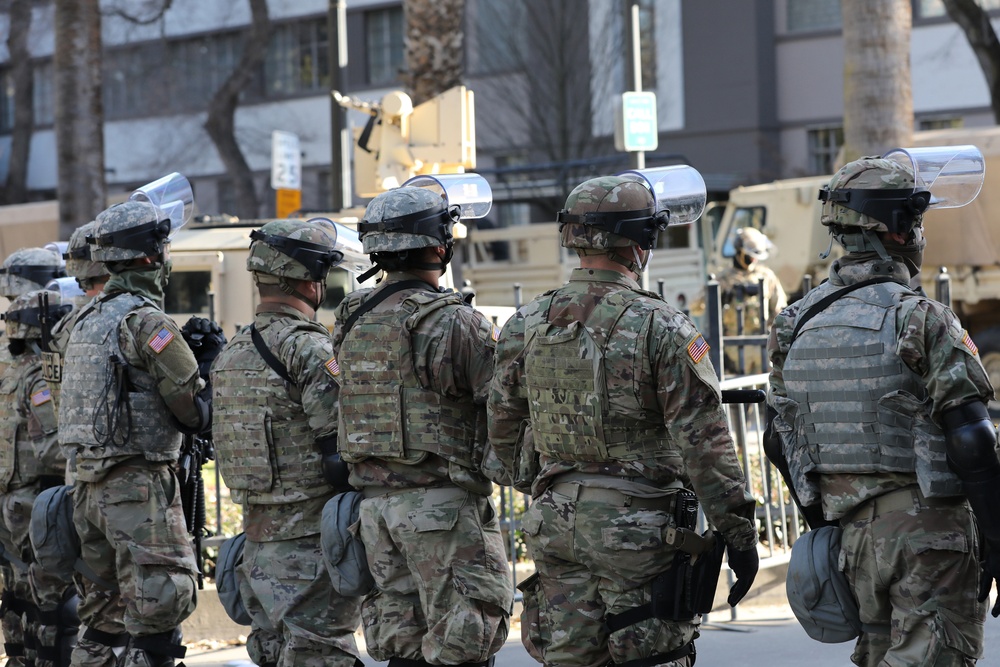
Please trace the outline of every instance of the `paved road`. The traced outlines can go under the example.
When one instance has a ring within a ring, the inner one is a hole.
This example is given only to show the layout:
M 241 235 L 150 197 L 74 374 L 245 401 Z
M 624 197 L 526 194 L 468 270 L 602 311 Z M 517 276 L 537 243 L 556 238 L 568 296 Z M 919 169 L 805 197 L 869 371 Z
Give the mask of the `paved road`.
M 698 665 L 736 665 L 778 667 L 799 667 L 804 664 L 814 667 L 843 667 L 851 664 L 849 660 L 853 644 L 823 644 L 811 640 L 799 626 L 787 606 L 753 607 L 741 610 L 737 621 L 731 622 L 728 614 L 715 614 L 708 618 L 698 643 Z M 252 667 L 244 647 L 192 652 L 183 660 L 190 667 Z M 496 665 L 504 667 L 538 667 L 537 663 L 524 650 L 515 632 L 498 655 Z M 986 628 L 986 654 L 980 665 L 1000 664 L 1000 620 L 988 617 Z M 378 664 L 363 653 L 365 667 L 374 667 Z

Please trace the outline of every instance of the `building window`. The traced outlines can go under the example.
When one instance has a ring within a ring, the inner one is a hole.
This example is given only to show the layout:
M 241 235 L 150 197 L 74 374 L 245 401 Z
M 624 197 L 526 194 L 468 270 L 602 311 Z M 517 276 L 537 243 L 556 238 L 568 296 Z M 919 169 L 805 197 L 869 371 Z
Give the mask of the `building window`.
M 192 39 L 180 40 L 170 44 L 170 59 L 177 74 L 175 78 L 175 92 L 167 103 L 170 110 L 200 110 L 206 107 L 216 92 L 236 68 L 242 55 L 242 43 L 245 36 L 241 33 L 224 33 Z
M 519 70 L 523 68 L 523 54 L 527 32 L 525 28 L 525 0 L 507 0 L 500 2 L 493 0 L 479 0 L 469 5 L 469 11 L 473 13 L 473 27 L 475 38 L 469 45 L 473 62 L 473 68 L 476 74 L 492 74 Z M 502 30 L 497 26 L 505 26 Z
M 940 118 L 927 118 L 919 120 L 919 130 L 927 130 L 950 129 L 960 128 L 964 126 L 964 122 L 962 118 L 958 117 L 942 117 Z
M 401 7 L 394 7 L 365 13 L 367 69 L 367 82 L 373 85 L 387 85 L 396 83 L 399 79 L 399 74 L 404 62 L 403 25 L 403 11 Z
M 808 131 L 809 171 L 816 175 L 832 173 L 835 167 L 835 162 L 837 154 L 844 141 L 843 127 L 814 128 Z
M 13 130 L 14 116 L 14 85 L 13 78 L 9 70 L 0 70 L 0 133 L 9 133 Z
M 918 0 L 915 5 L 915 12 L 917 17 L 922 18 L 933 18 L 946 17 L 947 14 L 942 0 Z M 978 5 L 986 11 L 1000 9 L 1000 0 L 976 0 Z
M 787 0 L 787 31 L 791 33 L 839 29 L 842 23 L 841 14 L 841 0 Z
M 37 64 L 34 68 L 33 75 L 33 103 L 34 123 L 35 127 L 44 126 L 50 126 L 54 125 L 53 79 L 54 73 L 53 62 L 49 61 Z
M 182 91 L 172 96 L 169 83 L 162 80 L 164 57 L 163 44 L 156 42 L 106 52 L 104 56 L 103 89 L 104 112 L 106 119 L 110 120 L 163 113 L 173 110 Z M 188 72 L 181 69 L 179 75 L 186 79 Z
M 265 90 L 268 97 L 288 95 L 329 89 L 329 48 L 326 19 L 281 25 L 276 28 L 269 47 L 265 64 Z

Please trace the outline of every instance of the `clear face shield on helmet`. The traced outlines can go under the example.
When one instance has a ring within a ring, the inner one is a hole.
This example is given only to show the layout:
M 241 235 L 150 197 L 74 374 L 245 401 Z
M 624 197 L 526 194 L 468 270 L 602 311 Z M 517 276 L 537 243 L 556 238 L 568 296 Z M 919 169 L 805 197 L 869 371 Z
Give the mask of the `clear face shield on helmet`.
M 70 277 L 64 277 L 49 281 L 45 286 L 45 290 L 59 293 L 62 303 L 70 303 L 79 298 L 87 296 L 78 283 L 76 278 Z
M 707 198 L 707 189 L 703 178 L 697 170 L 687 165 L 674 165 L 640 170 L 630 170 L 618 173 L 619 177 L 641 183 L 647 187 L 653 195 L 655 203 L 651 217 L 620 221 L 612 232 L 636 241 L 640 248 L 650 250 L 655 247 L 658 234 L 669 226 L 687 225 L 698 219 L 704 210 Z M 648 263 L 648 256 L 644 265 Z
M 913 148 L 895 148 L 885 153 L 882 157 L 908 167 L 912 169 L 915 176 L 916 190 L 925 190 L 930 192 L 930 197 L 927 207 L 941 209 L 962 207 L 972 202 L 978 195 L 984 182 L 985 174 L 985 161 L 979 148 L 973 145 Z
M 368 255 L 363 252 L 361 240 L 357 231 L 327 218 L 311 218 L 306 222 L 320 224 L 329 225 L 334 234 L 334 248 L 331 252 L 335 256 L 331 264 L 327 265 L 327 269 L 334 266 L 356 274 L 362 274 L 372 268 L 372 263 Z M 292 255 L 296 259 L 304 264 L 301 259 Z
M 129 197 L 130 201 L 150 202 L 159 212 L 158 220 L 170 220 L 169 237 L 189 222 L 193 215 L 194 206 L 193 191 L 189 182 L 184 176 L 177 172 L 173 172 L 145 185 L 139 187 Z
M 61 265 L 62 269 L 65 270 L 69 243 L 66 241 L 57 241 L 48 243 L 43 247 L 57 253 L 62 260 Z

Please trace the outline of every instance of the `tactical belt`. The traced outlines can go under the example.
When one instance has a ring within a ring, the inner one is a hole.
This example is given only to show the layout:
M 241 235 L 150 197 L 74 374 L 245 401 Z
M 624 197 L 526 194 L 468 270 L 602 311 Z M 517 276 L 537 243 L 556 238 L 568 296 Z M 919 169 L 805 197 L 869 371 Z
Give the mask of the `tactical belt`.
M 926 498 L 917 485 L 913 485 L 891 491 L 868 500 L 853 509 L 846 515 L 840 519 L 840 525 L 844 527 L 856 520 L 870 520 L 893 512 L 911 510 L 916 511 L 929 508 L 940 508 L 953 507 L 964 503 L 965 499 L 960 496 L 944 498 Z
M 402 488 L 395 488 L 375 486 L 365 487 L 360 489 L 365 499 L 380 497 L 387 497 L 409 492 L 418 493 L 441 495 L 465 494 L 470 492 L 463 488 L 450 484 L 435 486 L 426 486 Z
M 667 664 L 688 656 L 695 656 L 696 652 L 694 640 L 674 650 L 664 653 L 658 654 L 621 663 L 610 663 L 616 667 L 650 667 Z M 694 664 L 694 659 L 689 664 Z
M 578 501 L 597 502 L 612 506 L 639 509 L 661 510 L 668 513 L 672 513 L 676 506 L 676 494 L 649 498 L 630 495 L 615 489 L 587 486 L 577 481 L 567 481 L 554 483 L 549 487 L 552 492 L 572 497 Z

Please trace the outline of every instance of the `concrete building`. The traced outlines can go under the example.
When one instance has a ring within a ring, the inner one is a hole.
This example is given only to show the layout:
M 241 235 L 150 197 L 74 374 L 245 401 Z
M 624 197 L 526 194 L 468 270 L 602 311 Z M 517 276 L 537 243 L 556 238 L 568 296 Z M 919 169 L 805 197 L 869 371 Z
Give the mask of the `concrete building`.
M 842 136 L 843 58 L 839 2 L 832 0 L 640 0 L 643 86 L 657 93 L 659 147 L 646 157 L 649 165 L 685 161 L 700 169 L 716 197 L 735 185 L 830 171 Z M 497 202 L 494 224 L 507 225 L 552 218 L 551 204 L 587 175 L 626 169 L 629 156 L 613 150 L 614 101 L 631 80 L 626 54 L 625 2 L 610 0 L 466 0 L 466 84 L 476 92 L 479 168 L 493 183 Z M 242 31 L 249 23 L 249 6 L 241 0 L 175 0 L 162 19 L 141 26 L 108 13 L 103 21 L 106 175 L 110 192 L 123 192 L 172 170 L 191 178 L 202 213 L 225 212 L 231 196 L 223 166 L 202 126 L 208 99 L 239 57 Z M 273 212 L 274 198 L 269 188 L 271 131 L 284 130 L 299 134 L 302 151 L 304 209 L 327 209 L 331 197 L 328 0 L 270 0 L 269 13 L 276 29 L 264 64 L 237 112 L 237 137 L 254 172 L 266 215 Z M 993 124 L 986 82 L 964 36 L 945 14 L 940 0 L 915 0 L 911 55 L 916 128 Z M 403 58 L 403 14 L 400 0 L 347 0 L 348 61 L 342 91 L 373 101 L 399 84 Z M 34 199 L 54 198 L 57 177 L 52 98 L 53 9 L 48 3 L 36 3 L 31 27 L 35 82 L 29 186 Z M 6 179 L 13 109 L 6 52 L 7 16 L 0 12 L 0 184 Z M 149 3 L 132 0 L 116 3 L 142 11 Z M 348 122 L 359 126 L 366 118 L 352 111 Z M 1000 0 L 980 0 L 981 4 L 1000 9 Z

